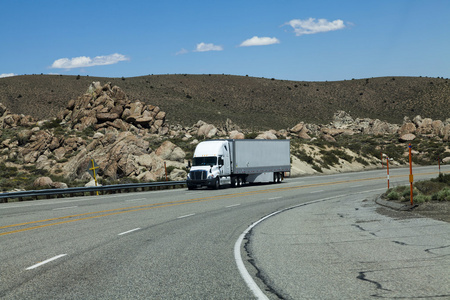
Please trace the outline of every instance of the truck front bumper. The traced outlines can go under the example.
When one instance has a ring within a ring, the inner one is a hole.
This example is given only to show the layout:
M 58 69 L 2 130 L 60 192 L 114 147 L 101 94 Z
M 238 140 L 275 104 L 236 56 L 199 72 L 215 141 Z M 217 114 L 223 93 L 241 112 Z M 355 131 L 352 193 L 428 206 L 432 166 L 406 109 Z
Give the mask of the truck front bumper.
M 205 186 L 210 187 L 214 187 L 216 179 L 214 178 L 209 179 L 197 180 L 187 179 L 186 183 L 188 188 L 195 188 Z

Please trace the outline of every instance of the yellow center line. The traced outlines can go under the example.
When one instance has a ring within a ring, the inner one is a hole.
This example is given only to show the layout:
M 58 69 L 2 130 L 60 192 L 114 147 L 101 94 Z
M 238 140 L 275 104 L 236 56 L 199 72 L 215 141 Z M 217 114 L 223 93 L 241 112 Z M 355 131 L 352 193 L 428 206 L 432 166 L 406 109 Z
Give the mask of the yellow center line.
M 189 204 L 217 200 L 245 196 L 269 193 L 291 190 L 332 185 L 375 180 L 383 180 L 387 177 L 381 177 L 363 178 L 351 180 L 346 180 L 331 182 L 302 185 L 289 187 L 280 187 L 261 190 L 240 192 L 218 196 L 210 196 L 185 200 L 173 201 L 143 205 L 126 207 L 114 209 L 71 215 L 60 217 L 14 224 L 3 226 L 0 229 L 24 226 L 34 224 L 62 220 L 66 221 L 56 222 L 30 227 L 15 230 L 1 233 L 0 236 L 46 227 L 70 223 L 80 221 L 121 214 L 126 213 L 159 208 L 175 206 L 185 204 Z M 428 175 L 435 174 L 438 172 L 429 172 L 425 173 L 419 173 L 415 175 Z M 394 175 L 390 178 L 403 177 L 407 177 L 410 175 Z M 88 216 L 96 214 L 95 216 Z

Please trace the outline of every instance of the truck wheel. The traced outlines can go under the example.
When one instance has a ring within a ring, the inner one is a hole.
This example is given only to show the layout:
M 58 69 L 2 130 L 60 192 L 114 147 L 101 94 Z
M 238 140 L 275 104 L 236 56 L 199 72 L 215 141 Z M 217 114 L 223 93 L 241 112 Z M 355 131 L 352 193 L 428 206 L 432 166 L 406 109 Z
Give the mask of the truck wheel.
M 236 177 L 232 176 L 231 179 L 231 187 L 234 188 L 235 188 L 237 184 L 236 183 L 237 179 L 236 181 Z
M 215 181 L 214 189 L 219 189 L 220 187 L 220 179 L 218 176 Z

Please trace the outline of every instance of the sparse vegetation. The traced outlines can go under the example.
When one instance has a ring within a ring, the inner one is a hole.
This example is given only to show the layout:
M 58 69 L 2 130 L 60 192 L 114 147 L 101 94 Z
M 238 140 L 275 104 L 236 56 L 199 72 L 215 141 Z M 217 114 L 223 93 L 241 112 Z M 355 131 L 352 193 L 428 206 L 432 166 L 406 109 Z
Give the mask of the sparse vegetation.
M 199 75 L 152 75 L 128 78 L 103 78 L 87 76 L 73 76 L 29 75 L 0 78 L 4 87 L 0 92 L 0 103 L 4 104 L 14 113 L 21 113 L 41 119 L 54 118 L 60 110 L 65 109 L 69 100 L 77 98 L 85 92 L 87 87 L 92 81 L 108 82 L 121 87 L 130 99 L 136 99 L 159 107 L 170 114 L 170 121 L 190 126 L 200 120 L 217 125 L 224 122 L 229 118 L 244 128 L 275 129 L 289 128 L 301 121 L 319 124 L 327 124 L 337 109 L 348 111 L 354 116 L 362 118 L 369 117 L 401 124 L 406 113 L 411 119 L 418 115 L 444 120 L 450 115 L 450 108 L 446 103 L 450 90 L 450 84 L 441 78 L 435 78 L 430 86 L 430 78 L 410 77 L 389 77 L 353 80 L 331 82 L 289 82 L 289 86 L 299 86 L 291 89 L 286 88 L 286 81 L 243 76 Z M 364 92 L 365 101 L 360 100 L 356 107 L 354 100 L 360 98 L 360 92 Z M 368 84 L 374 93 L 366 92 Z M 186 93 L 191 97 L 187 105 Z M 20 101 L 16 101 L 18 95 L 22 95 Z M 328 104 L 332 96 L 332 105 Z M 23 89 L 24 85 L 32 88 Z M 414 113 L 409 109 L 414 106 Z M 216 111 L 222 111 L 219 116 Z M 225 108 L 224 103 L 230 104 Z
M 427 202 L 432 201 L 450 201 L 450 174 L 440 174 L 438 177 L 430 180 L 419 181 L 413 184 L 413 199 L 414 203 L 418 204 Z M 384 197 L 390 200 L 405 201 L 410 201 L 410 186 L 399 186 L 389 189 L 384 195 Z

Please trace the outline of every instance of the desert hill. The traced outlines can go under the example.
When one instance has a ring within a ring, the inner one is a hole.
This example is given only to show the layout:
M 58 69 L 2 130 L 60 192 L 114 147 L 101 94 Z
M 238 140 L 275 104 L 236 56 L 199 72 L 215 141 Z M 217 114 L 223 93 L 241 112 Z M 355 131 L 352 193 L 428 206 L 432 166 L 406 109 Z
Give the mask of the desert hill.
M 66 107 L 69 101 L 84 93 L 87 86 L 94 81 L 107 82 L 121 87 L 131 100 L 138 100 L 158 107 L 167 112 L 167 122 L 190 126 L 199 120 L 218 125 L 225 123 L 227 118 L 244 128 L 255 129 L 278 129 L 289 128 L 301 121 L 318 124 L 325 124 L 331 121 L 334 113 L 339 110 L 348 111 L 353 117 L 378 119 L 398 124 L 402 123 L 405 116 L 412 118 L 417 115 L 434 119 L 444 120 L 450 116 L 450 83 L 448 79 L 440 78 L 410 77 L 386 77 L 330 82 L 305 82 L 227 75 L 152 75 L 128 78 L 107 78 L 84 76 L 46 75 L 28 75 L 0 78 L 0 101 L 13 113 L 30 115 L 39 119 L 48 119 L 56 117 L 57 113 Z

